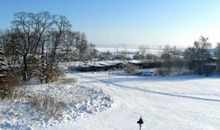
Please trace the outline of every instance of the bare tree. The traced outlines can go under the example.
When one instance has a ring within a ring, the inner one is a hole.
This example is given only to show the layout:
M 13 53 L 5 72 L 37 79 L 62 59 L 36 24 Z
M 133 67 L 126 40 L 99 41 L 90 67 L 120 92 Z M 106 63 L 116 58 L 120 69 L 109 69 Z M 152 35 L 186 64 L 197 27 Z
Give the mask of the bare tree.
M 28 58 L 28 54 L 32 54 L 31 50 L 35 50 L 35 46 L 36 47 L 33 43 L 35 36 L 34 25 L 34 21 L 32 18 L 34 14 L 32 13 L 18 12 L 20 13 L 16 13 L 14 19 L 12 23 L 13 23 L 13 29 L 14 33 L 16 33 L 18 37 L 16 38 L 20 40 L 19 44 L 18 42 L 19 49 L 17 49 L 18 53 L 18 54 L 22 56 L 22 70 L 23 80 L 28 80 L 28 64 L 27 62 Z
M 171 47 L 168 45 L 166 45 L 162 52 L 161 58 L 162 60 L 162 66 L 165 70 L 166 69 L 168 70 L 165 72 L 170 73 L 171 69 L 174 71 L 174 69 L 176 73 L 177 71 L 180 75 L 182 73 L 182 69 L 184 65 L 184 63 L 182 55 L 182 51 L 175 46 Z
M 90 43 L 89 46 L 88 53 L 88 57 L 89 61 L 93 62 L 94 66 L 95 64 L 96 59 L 94 58 L 97 58 L 97 54 L 98 52 L 95 45 L 92 43 Z
M 170 71 L 173 66 L 172 57 L 171 50 L 173 49 L 168 45 L 166 45 L 162 52 L 161 58 L 162 60 L 162 65 L 164 68 L 168 68 L 166 69 Z
M 184 63 L 182 55 L 182 51 L 175 46 L 171 48 L 171 52 L 172 58 L 173 68 L 174 66 L 176 70 L 177 68 L 179 72 L 177 73 L 181 74 L 182 72 L 182 68 L 184 67 Z
M 183 53 L 184 59 L 186 60 L 187 64 L 189 70 L 195 70 L 196 66 L 195 65 L 196 60 L 195 53 L 196 55 L 195 50 L 195 48 L 191 47 L 187 48 Z
M 46 70 L 45 71 L 46 65 L 46 45 L 44 44 L 49 44 L 48 42 L 51 35 L 50 33 L 53 28 L 52 27 L 54 23 L 53 16 L 48 13 L 50 12 L 41 12 L 34 15 L 33 16 L 34 21 L 35 25 L 36 38 L 35 39 L 35 45 L 36 47 L 34 51 L 34 54 L 38 54 L 40 56 L 39 58 L 41 69 L 38 69 L 38 70 L 42 75 L 44 74 Z
M 20 67 L 20 71 L 23 80 L 26 81 L 30 80 L 34 76 L 38 76 L 41 82 L 47 82 L 58 75 L 59 69 L 58 65 L 61 60 L 64 60 L 65 57 L 70 57 L 70 53 L 77 57 L 82 61 L 92 60 L 96 58 L 97 52 L 94 44 L 89 44 L 84 33 L 76 32 L 71 31 L 71 25 L 68 19 L 64 16 L 52 15 L 48 12 L 33 13 L 19 12 L 14 15 L 14 19 L 12 22 L 12 27 L 10 30 L 3 32 L 1 31 L 0 39 L 0 43 L 4 49 L 4 54 L 7 58 L 10 63 L 16 65 L 16 67 Z
M 138 50 L 139 50 L 140 58 L 141 62 L 142 61 L 146 58 L 146 52 L 147 48 L 143 46 L 140 46 Z
M 58 54 L 65 54 L 69 52 L 70 46 L 74 46 L 72 41 L 70 39 L 70 35 L 67 34 L 71 32 L 71 25 L 67 18 L 64 16 L 51 15 L 47 12 L 33 13 L 20 12 L 15 14 L 14 20 L 12 21 L 13 25 L 12 31 L 9 34 L 6 39 L 7 39 L 8 43 L 6 47 L 10 48 L 11 47 L 15 48 L 14 52 L 13 50 L 6 51 L 12 53 L 18 53 L 22 60 L 21 65 L 21 69 L 23 80 L 26 81 L 31 78 L 32 73 L 37 73 L 41 75 L 46 78 L 52 72 L 57 68 L 58 63 L 63 57 L 58 56 Z M 65 53 L 61 52 L 64 47 L 65 49 Z
M 68 32 L 70 31 L 71 25 L 70 23 L 65 16 L 54 16 L 54 23 L 53 28 L 50 33 L 51 33 L 50 38 L 50 45 L 47 49 L 47 68 L 46 66 L 47 70 L 45 75 L 46 77 L 46 82 L 48 82 L 51 78 L 55 72 L 55 71 L 58 67 L 59 61 L 64 57 L 59 57 L 58 53 L 62 53 L 62 49 L 65 44 L 67 33 Z
M 201 37 L 199 40 L 200 41 L 195 41 L 194 43 L 194 47 L 190 48 L 187 48 L 184 53 L 184 56 L 188 63 L 189 69 L 191 69 L 196 72 L 200 74 L 203 72 L 203 67 L 208 61 L 210 57 L 210 54 L 209 49 L 211 48 L 211 44 L 209 43 L 208 42 L 208 38 L 206 38 L 202 36 Z
M 83 32 L 81 35 L 79 32 L 77 39 L 76 46 L 77 51 L 78 49 L 79 59 L 79 60 L 85 62 L 87 58 L 86 59 L 87 53 L 89 51 L 87 51 L 89 47 L 88 42 L 86 38 L 86 36 Z
M 18 47 L 17 51 L 22 58 L 22 70 L 23 80 L 25 80 L 25 81 L 30 79 L 33 72 L 32 69 L 28 70 L 29 64 L 28 66 L 29 61 L 33 61 L 32 60 L 37 58 L 38 55 L 41 58 L 37 60 L 41 61 L 42 72 L 44 67 L 44 62 L 45 42 L 48 41 L 48 35 L 50 35 L 51 29 L 53 24 L 55 24 L 54 21 L 53 16 L 51 16 L 48 12 L 44 12 L 36 13 L 37 14 L 31 13 L 20 12 L 15 14 L 15 17 L 13 21 L 12 20 L 13 26 L 13 33 L 17 34 L 17 39 L 21 40 L 19 41 L 21 42 L 16 42 Z M 32 68 L 34 67 L 32 66 L 29 67 Z M 33 64 L 31 65 L 35 65 L 37 64 Z
M 194 43 L 194 47 L 196 52 L 195 58 L 196 56 L 196 69 L 199 74 L 201 74 L 203 71 L 203 67 L 205 63 L 206 63 L 210 56 L 209 49 L 211 48 L 211 44 L 207 42 L 208 40 L 209 39 L 202 36 L 201 37 L 199 41 L 195 41 Z

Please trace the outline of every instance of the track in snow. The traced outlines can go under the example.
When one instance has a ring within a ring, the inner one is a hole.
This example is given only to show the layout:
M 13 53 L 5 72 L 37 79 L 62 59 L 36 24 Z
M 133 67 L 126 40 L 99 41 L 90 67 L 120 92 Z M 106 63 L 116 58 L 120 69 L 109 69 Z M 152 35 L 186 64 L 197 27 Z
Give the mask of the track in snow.
M 203 101 L 216 102 L 220 103 L 220 100 L 219 99 L 215 99 L 205 98 L 192 96 L 184 95 L 169 93 L 156 91 L 147 89 L 137 88 L 130 87 L 125 85 L 119 84 L 112 82 L 106 81 L 101 79 L 95 78 L 97 77 L 92 77 L 80 75 L 81 77 L 86 78 L 93 79 L 93 80 L 101 82 L 106 84 L 110 84 L 114 86 L 114 87 L 118 87 L 123 88 L 135 90 L 143 92 L 155 94 L 167 96 L 182 98 L 196 100 Z
M 220 122 L 220 100 L 216 99 L 210 99 L 214 95 L 218 96 L 219 89 L 218 85 L 220 81 L 211 79 L 205 80 L 198 78 L 194 81 L 190 81 L 178 82 L 180 77 L 172 79 L 175 83 L 173 85 L 172 81 L 164 82 L 160 82 L 167 78 L 159 78 L 152 82 L 146 82 L 145 78 L 129 76 L 118 76 L 114 75 L 108 78 L 106 73 L 74 73 L 69 75 L 80 79 L 79 85 L 80 84 L 90 87 L 100 89 L 107 93 L 112 97 L 113 101 L 112 107 L 106 111 L 95 115 L 91 115 L 90 117 L 71 122 L 54 127 L 49 128 L 49 130 L 57 129 L 58 130 L 97 130 L 137 130 L 138 128 L 137 121 L 141 115 L 144 120 L 143 130 L 181 130 L 220 130 L 219 120 Z M 188 96 L 189 93 L 206 93 L 206 89 L 211 97 L 199 98 L 201 97 Z M 185 92 L 184 94 L 175 93 L 180 91 Z M 202 86 L 197 88 L 197 83 Z M 158 89 L 154 91 L 154 88 L 151 88 L 152 86 Z M 180 85 L 180 87 L 175 87 L 176 85 Z M 211 88 L 207 89 L 211 84 Z M 164 90 L 168 87 L 168 91 Z M 146 86 L 145 88 L 141 85 Z

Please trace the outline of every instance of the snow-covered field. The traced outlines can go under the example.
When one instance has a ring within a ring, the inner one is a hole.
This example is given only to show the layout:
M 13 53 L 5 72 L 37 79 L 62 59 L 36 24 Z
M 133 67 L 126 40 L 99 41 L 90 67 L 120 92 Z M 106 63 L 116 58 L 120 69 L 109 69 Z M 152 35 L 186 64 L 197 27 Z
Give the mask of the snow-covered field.
M 185 76 L 149 77 L 127 76 L 114 74 L 109 77 L 107 73 L 102 72 L 98 73 L 82 73 L 72 74 L 81 78 L 80 84 L 89 87 L 101 89 L 113 98 L 113 103 L 112 107 L 105 111 L 91 116 L 74 121 L 73 121 L 46 128 L 52 130 L 56 129 L 63 130 L 65 129 L 70 130 L 132 130 L 138 129 L 137 121 L 141 115 L 144 121 L 142 129 L 145 130 L 219 130 L 220 128 L 220 78 L 215 77 Z
M 59 98 L 57 99 L 68 104 L 66 117 L 62 120 L 54 119 L 47 122 L 44 118 L 40 119 L 41 115 L 34 113 L 23 101 L 23 105 L 16 106 L 16 103 L 13 103 L 14 106 L 12 110 L 11 103 L 5 102 L 1 102 L 0 117 L 1 128 L 18 129 L 34 129 L 39 130 L 43 129 L 52 130 L 138 130 L 138 124 L 136 123 L 140 116 L 142 116 L 144 121 L 142 128 L 144 130 L 220 130 L 220 77 L 204 77 L 193 75 L 189 76 L 163 76 L 165 77 L 155 76 L 148 77 L 140 76 L 131 76 L 117 73 L 111 74 L 110 78 L 107 72 L 86 73 L 78 73 L 74 72 L 66 74 L 69 79 L 73 78 L 78 79 L 78 83 L 69 84 L 65 84 L 62 82 L 55 83 L 51 85 L 39 86 L 32 86 L 31 91 L 39 93 L 50 93 L 54 96 Z

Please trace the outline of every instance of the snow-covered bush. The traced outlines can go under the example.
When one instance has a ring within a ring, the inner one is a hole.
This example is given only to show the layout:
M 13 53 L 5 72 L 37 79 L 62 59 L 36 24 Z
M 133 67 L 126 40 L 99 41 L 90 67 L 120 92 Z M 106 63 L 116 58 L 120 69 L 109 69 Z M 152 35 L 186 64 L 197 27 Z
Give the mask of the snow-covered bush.
M 0 116 L 5 120 L 1 123 L 0 121 L 0 129 L 5 129 L 30 128 L 30 126 L 39 126 L 39 127 L 56 124 L 66 120 L 74 120 L 82 117 L 86 117 L 91 114 L 95 114 L 97 112 L 103 111 L 110 107 L 112 102 L 111 98 L 102 91 L 100 90 L 78 85 L 76 83 L 76 79 L 72 78 L 62 79 L 58 82 L 48 84 L 34 85 L 29 85 L 18 87 L 14 90 L 11 98 L 0 102 Z
M 31 96 L 27 98 L 26 98 L 28 102 L 29 103 L 30 103 L 33 108 L 37 110 L 48 119 L 50 119 L 54 117 L 58 117 L 56 118 L 61 119 L 64 117 L 65 113 L 65 109 L 67 109 L 64 103 L 62 102 L 58 102 L 55 97 L 52 96 L 48 94 L 44 94 L 40 95 L 37 95 Z

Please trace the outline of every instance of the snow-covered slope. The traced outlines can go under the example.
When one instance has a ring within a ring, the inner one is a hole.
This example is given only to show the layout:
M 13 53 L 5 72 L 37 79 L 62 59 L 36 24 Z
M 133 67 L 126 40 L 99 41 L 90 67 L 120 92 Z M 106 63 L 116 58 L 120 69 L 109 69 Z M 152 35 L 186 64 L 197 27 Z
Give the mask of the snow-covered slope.
M 216 77 L 210 77 L 210 78 L 195 76 L 179 76 L 157 77 L 142 77 L 132 76 L 112 75 L 108 78 L 108 73 L 77 73 L 78 77 L 81 78 L 80 84 L 86 86 L 101 89 L 106 93 L 110 95 L 114 102 L 111 108 L 101 113 L 89 116 L 88 118 L 83 118 L 76 121 L 72 121 L 46 128 L 52 130 L 56 129 L 63 130 L 133 130 L 138 129 L 137 121 L 141 115 L 144 121 L 142 129 L 145 130 L 219 130 L 220 128 L 220 78 Z
M 20 98 L 16 98 L 8 100 L 2 101 L 0 103 L 0 129 L 27 130 L 34 128 L 41 129 L 46 129 L 47 126 L 52 126 L 61 123 L 86 117 L 93 114 L 102 112 L 103 111 L 110 107 L 112 102 L 109 96 L 103 93 L 103 91 L 99 89 L 89 88 L 85 86 L 77 84 L 78 83 L 72 82 L 76 79 L 72 78 L 70 79 L 62 80 L 58 82 L 50 84 L 37 85 L 33 85 L 27 86 L 24 90 L 18 89 L 17 94 Z

